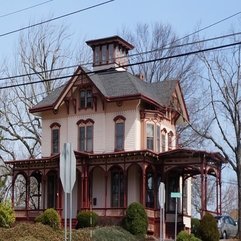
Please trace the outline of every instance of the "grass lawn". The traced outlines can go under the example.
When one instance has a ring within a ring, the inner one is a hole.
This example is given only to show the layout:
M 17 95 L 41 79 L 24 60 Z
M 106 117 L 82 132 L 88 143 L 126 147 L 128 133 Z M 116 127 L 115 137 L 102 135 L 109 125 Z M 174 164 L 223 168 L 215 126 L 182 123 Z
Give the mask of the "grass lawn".
M 13 227 L 8 229 L 0 228 L 0 241 L 64 241 L 64 229 L 59 230 L 55 230 L 48 226 L 40 223 L 18 223 Z M 140 241 L 140 238 L 134 236 L 120 227 L 108 226 L 110 227 L 97 227 L 92 230 L 90 229 L 86 229 L 72 230 L 72 241 L 116 241 L 114 240 L 122 241 Z

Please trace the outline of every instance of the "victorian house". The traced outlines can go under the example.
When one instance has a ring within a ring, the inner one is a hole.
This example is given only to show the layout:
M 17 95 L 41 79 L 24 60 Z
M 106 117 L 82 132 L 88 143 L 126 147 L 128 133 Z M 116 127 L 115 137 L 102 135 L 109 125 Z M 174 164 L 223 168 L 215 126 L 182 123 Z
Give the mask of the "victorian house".
M 212 174 L 216 179 L 216 200 L 214 213 L 221 214 L 221 166 L 225 161 L 219 153 L 212 153 L 201 150 L 183 149 L 178 147 L 176 126 L 184 124 L 188 119 L 188 114 L 180 85 L 178 80 L 166 80 L 161 82 L 149 83 L 142 75 L 136 76 L 128 72 L 128 52 L 134 47 L 118 35 L 106 38 L 93 40 L 85 42 L 93 49 L 93 70 L 88 70 L 80 65 L 66 84 L 56 89 L 48 96 L 35 106 L 31 107 L 30 112 L 42 119 L 42 157 L 38 159 L 20 160 L 6 162 L 12 167 L 13 175 L 12 202 L 16 210 L 17 220 L 31 220 L 38 214 L 47 208 L 55 208 L 63 218 L 64 210 L 64 192 L 61 184 L 59 169 L 60 156 L 64 143 L 71 143 L 77 161 L 76 172 L 76 180 L 73 190 L 73 216 L 75 217 L 78 211 L 91 209 L 98 214 L 103 222 L 117 222 L 121 220 L 129 204 L 133 202 L 139 202 L 143 204 L 146 210 L 149 221 L 148 231 L 158 236 L 160 228 L 158 193 L 158 187 L 161 181 L 165 184 L 165 229 L 166 237 L 173 237 L 174 223 L 175 201 L 171 196 L 172 191 L 181 193 L 181 197 L 178 203 L 178 228 L 190 230 L 191 224 L 191 178 L 197 175 L 201 175 L 201 185 L 200 190 L 202 198 L 201 207 L 203 214 L 207 209 L 207 176 Z M 17 203 L 16 181 L 21 177 L 25 186 L 22 203 Z

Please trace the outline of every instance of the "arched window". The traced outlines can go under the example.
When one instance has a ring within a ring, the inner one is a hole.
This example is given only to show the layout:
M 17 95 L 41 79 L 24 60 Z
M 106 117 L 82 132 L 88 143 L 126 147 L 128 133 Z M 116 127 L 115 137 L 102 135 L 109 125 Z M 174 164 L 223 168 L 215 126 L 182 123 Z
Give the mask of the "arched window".
M 115 151 L 119 151 L 124 150 L 125 131 L 125 122 L 126 118 L 123 116 L 118 116 L 114 118 L 115 126 Z
M 80 100 L 79 109 L 83 109 L 92 108 L 93 106 L 93 98 L 92 89 L 88 88 L 89 89 L 81 89 L 80 92 Z
M 152 150 L 154 150 L 154 124 L 148 123 L 147 122 L 146 131 L 146 137 L 147 149 Z
M 173 136 L 174 136 L 172 131 L 171 130 L 168 134 L 168 150 L 170 150 L 174 149 L 175 144 L 174 146 L 174 142 L 173 138 L 174 140 Z
M 154 208 L 154 176 L 152 170 L 148 170 L 146 173 L 146 207 L 153 208 Z
M 124 178 L 123 171 L 119 168 L 113 168 L 111 171 L 111 207 L 123 207 L 124 205 Z
M 162 145 L 161 143 L 162 147 L 162 152 L 166 151 L 166 134 L 167 132 L 165 128 L 161 131 L 161 139 Z
M 159 154 L 160 150 L 160 127 L 158 124 L 156 127 L 156 150 Z
M 92 119 L 88 119 L 86 120 L 80 120 L 77 122 L 78 128 L 78 147 L 79 151 L 89 152 L 93 152 L 93 128 L 94 122 Z
M 52 154 L 56 154 L 60 152 L 60 129 L 61 125 L 60 124 L 55 122 L 50 125 L 51 131 L 51 152 Z

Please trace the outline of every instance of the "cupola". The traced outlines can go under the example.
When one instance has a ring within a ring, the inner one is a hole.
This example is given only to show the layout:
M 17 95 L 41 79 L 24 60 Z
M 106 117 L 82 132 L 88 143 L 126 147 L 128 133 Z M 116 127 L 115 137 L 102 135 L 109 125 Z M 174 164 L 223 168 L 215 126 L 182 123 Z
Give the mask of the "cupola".
M 92 48 L 93 52 L 93 70 L 96 71 L 105 69 L 114 68 L 118 70 L 122 70 L 128 68 L 124 66 L 129 63 L 128 60 L 128 54 L 129 50 L 133 49 L 135 47 L 120 37 L 118 36 L 113 36 L 111 37 L 110 37 L 98 39 L 86 41 L 86 44 Z

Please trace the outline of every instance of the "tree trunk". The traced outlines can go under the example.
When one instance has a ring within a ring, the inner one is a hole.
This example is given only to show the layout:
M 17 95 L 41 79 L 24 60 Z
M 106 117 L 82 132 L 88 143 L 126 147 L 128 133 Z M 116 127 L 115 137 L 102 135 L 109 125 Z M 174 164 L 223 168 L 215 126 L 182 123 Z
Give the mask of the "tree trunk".
M 241 239 L 241 217 L 240 219 L 241 215 L 241 166 L 240 164 L 237 168 L 237 174 L 238 190 L 238 235 L 240 241 Z

